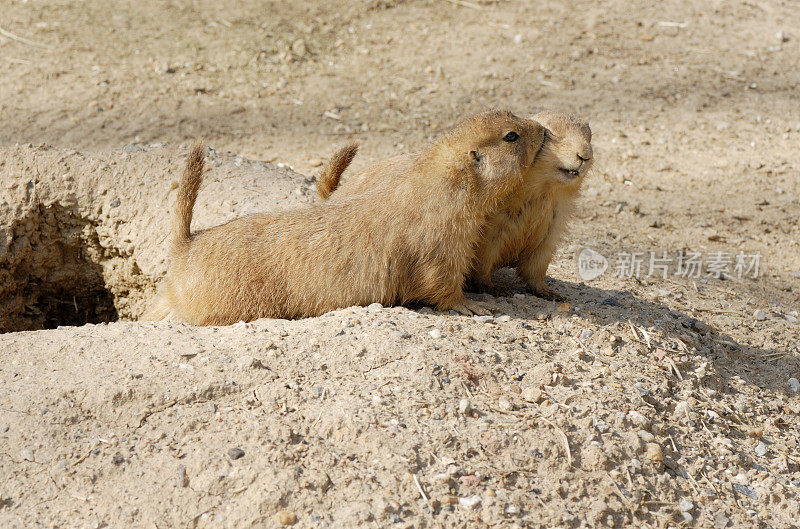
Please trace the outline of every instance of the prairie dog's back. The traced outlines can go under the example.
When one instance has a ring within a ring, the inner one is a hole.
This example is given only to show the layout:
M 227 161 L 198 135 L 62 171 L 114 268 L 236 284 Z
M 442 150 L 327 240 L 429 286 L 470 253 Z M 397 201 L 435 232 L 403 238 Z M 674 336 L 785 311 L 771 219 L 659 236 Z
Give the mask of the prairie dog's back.
M 396 225 L 381 201 L 386 195 L 378 196 L 374 190 L 349 199 L 276 214 L 259 214 L 238 219 L 197 234 L 189 248 L 174 262 L 174 288 L 181 289 L 179 315 L 190 321 L 197 321 L 195 314 L 208 313 L 211 321 L 222 322 L 213 315 L 231 313 L 230 305 L 236 302 L 239 319 L 253 319 L 264 316 L 264 302 L 278 309 L 268 313 L 274 317 L 292 318 L 318 314 L 343 306 L 368 303 L 375 299 L 391 298 L 391 291 L 398 288 L 388 275 L 390 270 L 396 272 L 391 252 L 375 251 L 375 242 L 370 236 L 376 222 L 388 227 L 382 235 L 388 244 L 401 248 L 410 230 L 398 233 L 391 227 Z M 349 277 L 348 282 L 342 282 L 341 277 Z

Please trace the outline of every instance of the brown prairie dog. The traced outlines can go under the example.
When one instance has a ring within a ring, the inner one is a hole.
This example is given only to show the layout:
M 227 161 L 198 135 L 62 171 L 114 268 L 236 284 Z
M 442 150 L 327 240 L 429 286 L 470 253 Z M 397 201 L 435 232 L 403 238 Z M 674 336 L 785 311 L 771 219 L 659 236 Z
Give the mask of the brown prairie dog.
M 472 287 L 484 291 L 493 291 L 492 272 L 504 266 L 514 266 L 519 276 L 534 294 L 549 299 L 560 299 L 546 284 L 545 279 L 548 266 L 573 214 L 580 187 L 592 163 L 591 131 L 587 123 L 570 115 L 543 110 L 530 118 L 545 127 L 545 141 L 534 163 L 525 173 L 522 186 L 508 196 L 497 209 L 488 223 L 478 245 L 469 279 Z M 341 165 L 342 153 L 356 153 L 352 144 L 336 152 L 324 169 L 317 188 L 324 199 L 339 185 L 339 179 L 347 164 Z M 338 193 L 355 193 L 375 185 L 381 174 L 369 169 L 344 180 Z
M 521 183 L 523 171 L 532 163 L 542 145 L 544 130 L 539 124 L 503 111 L 491 111 L 469 118 L 418 153 L 375 166 L 374 170 L 384 176 L 378 184 L 358 194 L 335 196 L 325 202 L 283 212 L 251 215 L 193 234 L 189 230 L 192 210 L 202 176 L 204 149 L 199 145 L 192 151 L 178 192 L 171 265 L 156 301 L 144 319 L 176 319 L 199 325 L 222 325 L 264 317 L 293 318 L 318 315 L 339 308 L 376 302 L 386 305 L 426 302 L 441 310 L 453 309 L 465 314 L 486 312 L 480 305 L 465 298 L 461 289 L 474 257 L 474 248 L 490 212 Z

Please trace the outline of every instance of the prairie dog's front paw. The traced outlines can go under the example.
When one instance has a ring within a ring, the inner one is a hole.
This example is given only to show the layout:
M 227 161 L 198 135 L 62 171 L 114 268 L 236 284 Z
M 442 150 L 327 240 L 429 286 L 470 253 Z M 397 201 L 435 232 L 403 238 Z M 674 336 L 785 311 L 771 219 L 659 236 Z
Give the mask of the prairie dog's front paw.
M 543 284 L 536 287 L 530 286 L 528 288 L 531 293 L 536 296 L 550 301 L 565 301 L 565 298 L 556 292 L 552 289 Z

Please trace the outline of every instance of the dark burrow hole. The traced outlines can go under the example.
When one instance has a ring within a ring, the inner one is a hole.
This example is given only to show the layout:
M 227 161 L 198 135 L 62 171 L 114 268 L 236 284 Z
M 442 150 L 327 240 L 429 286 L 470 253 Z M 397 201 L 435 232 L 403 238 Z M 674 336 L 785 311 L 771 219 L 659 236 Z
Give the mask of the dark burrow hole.
M 129 312 L 131 292 L 141 289 L 145 284 L 136 264 L 106 240 L 101 244 L 97 226 L 72 210 L 58 205 L 46 206 L 39 205 L 16 222 L 5 235 L 0 229 L 0 250 L 0 332 L 34 330 L 115 321 Z
M 29 302 L 25 305 L 25 310 L 17 320 L 25 327 L 18 329 L 10 328 L 3 331 L 42 329 L 52 329 L 62 326 L 78 326 L 86 324 L 116 321 L 119 317 L 114 301 L 114 297 L 102 281 L 102 275 L 90 264 L 84 268 L 72 267 L 74 273 L 68 281 L 63 284 L 48 282 L 38 284 L 31 282 L 23 291 L 23 295 Z M 66 248 L 67 252 L 73 249 Z

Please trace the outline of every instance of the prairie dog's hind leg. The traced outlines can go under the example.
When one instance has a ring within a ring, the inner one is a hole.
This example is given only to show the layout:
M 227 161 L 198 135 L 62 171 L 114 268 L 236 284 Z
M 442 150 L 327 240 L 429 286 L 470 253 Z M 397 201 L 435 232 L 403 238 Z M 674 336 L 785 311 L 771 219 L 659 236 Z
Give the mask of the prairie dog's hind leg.
M 534 251 L 529 253 L 521 258 L 517 264 L 516 271 L 518 275 L 524 282 L 530 292 L 539 297 L 552 301 L 564 301 L 565 298 L 546 285 L 546 273 L 553 256 L 555 248 L 552 248 L 547 245 L 542 245 Z

